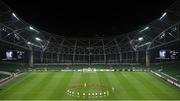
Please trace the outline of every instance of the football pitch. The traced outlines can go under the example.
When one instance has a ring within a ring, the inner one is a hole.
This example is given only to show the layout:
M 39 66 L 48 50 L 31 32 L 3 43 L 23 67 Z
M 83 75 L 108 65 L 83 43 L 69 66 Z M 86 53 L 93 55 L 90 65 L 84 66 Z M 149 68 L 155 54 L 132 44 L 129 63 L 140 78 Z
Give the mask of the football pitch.
M 149 72 L 99 72 L 93 73 L 73 72 L 29 72 L 11 81 L 4 85 L 0 89 L 0 100 L 180 100 L 180 89 L 159 78 L 155 76 Z

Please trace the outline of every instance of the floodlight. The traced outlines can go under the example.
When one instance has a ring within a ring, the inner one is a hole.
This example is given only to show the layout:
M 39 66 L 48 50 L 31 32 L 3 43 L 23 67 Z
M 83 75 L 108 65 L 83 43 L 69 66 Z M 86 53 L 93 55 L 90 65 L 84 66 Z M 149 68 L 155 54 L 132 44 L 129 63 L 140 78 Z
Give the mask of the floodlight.
M 34 29 L 31 25 L 29 28 L 30 30 L 34 30 Z
M 160 18 L 159 20 L 160 20 L 168 14 L 166 12 L 164 13 L 163 14 Z
M 28 41 L 27 44 L 30 45 L 32 43 Z
M 143 30 L 145 30 L 149 29 L 149 27 L 147 27 Z
M 34 44 L 28 41 L 27 44 L 30 45 L 37 47 L 42 48 L 41 46 Z
M 29 26 L 29 29 L 38 33 L 40 32 L 38 31 L 31 26 Z
M 139 39 L 138 37 L 138 41 L 142 41 L 143 39 L 143 37 L 140 37 Z
M 15 15 L 17 14 L 13 13 L 12 14 L 17 20 L 21 20 Z
M 42 41 L 40 38 L 36 37 L 36 39 L 35 37 L 36 41 Z
M 139 32 L 142 32 L 149 29 L 149 27 L 145 27 L 144 29 Z

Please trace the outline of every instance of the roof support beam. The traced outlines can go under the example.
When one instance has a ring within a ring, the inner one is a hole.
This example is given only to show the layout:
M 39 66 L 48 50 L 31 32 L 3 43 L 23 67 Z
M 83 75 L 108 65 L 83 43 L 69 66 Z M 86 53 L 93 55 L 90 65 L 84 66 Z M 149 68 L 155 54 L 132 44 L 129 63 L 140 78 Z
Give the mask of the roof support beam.
M 10 42 L 0 39 L 1 42 L 13 45 L 21 48 L 27 50 L 31 50 L 31 49 L 17 44 Z
M 158 45 L 154 46 L 150 48 L 147 49 L 150 50 L 151 50 L 162 46 L 170 44 L 174 42 L 180 41 L 180 39 L 178 39 L 168 42 Z
M 180 40 L 178 37 L 179 31 L 178 32 L 177 30 L 177 35 L 174 39 L 174 40 L 167 42 L 154 46 L 152 46 L 153 44 L 162 34 L 163 33 L 169 30 L 174 27 L 179 26 L 180 22 L 177 23 L 171 26 L 156 36 L 151 42 L 148 46 L 146 50 L 149 50 L 160 47 L 164 45 L 166 45 Z M 178 30 L 180 28 L 176 29 Z
M 28 62 L 29 66 L 29 67 L 33 67 L 33 50 L 30 50 L 29 53 L 29 64 Z
M 76 39 L 74 48 L 73 53 L 73 60 L 72 62 L 74 65 L 75 61 L 76 49 L 77 45 L 77 41 Z
M 132 49 L 135 51 L 136 51 L 136 49 L 131 42 L 131 40 L 129 36 L 127 34 L 127 39 L 128 39 Z
M 104 60 L 105 65 L 107 61 L 106 57 L 105 46 L 103 39 L 102 42 L 103 48 Z
M 121 49 L 118 44 L 117 39 L 114 39 L 116 46 L 118 50 L 120 62 L 119 60 L 120 64 L 122 61 L 122 56 Z
M 150 65 L 150 59 L 149 50 L 146 50 L 146 67 L 149 67 Z

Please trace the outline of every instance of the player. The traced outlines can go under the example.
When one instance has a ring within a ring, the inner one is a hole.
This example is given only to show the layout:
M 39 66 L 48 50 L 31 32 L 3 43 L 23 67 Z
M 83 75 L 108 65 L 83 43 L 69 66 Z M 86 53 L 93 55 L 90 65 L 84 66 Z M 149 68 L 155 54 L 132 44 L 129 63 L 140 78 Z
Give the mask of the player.
M 112 88 L 112 92 L 114 93 L 115 92 L 115 88 L 113 86 Z

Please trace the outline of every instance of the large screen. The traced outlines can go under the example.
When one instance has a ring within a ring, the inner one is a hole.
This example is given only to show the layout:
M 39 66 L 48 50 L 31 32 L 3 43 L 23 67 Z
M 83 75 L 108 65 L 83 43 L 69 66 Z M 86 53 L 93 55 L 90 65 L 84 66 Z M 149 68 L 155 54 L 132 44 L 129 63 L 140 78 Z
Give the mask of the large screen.
M 3 55 L 3 59 L 1 60 L 19 60 L 23 59 L 24 53 L 23 51 L 15 50 L 9 50 L 5 51 Z
M 159 50 L 159 56 L 155 59 L 177 59 L 178 58 L 178 54 L 179 52 L 175 50 L 169 49 L 165 49 L 167 50 Z
M 165 50 L 161 50 L 160 49 L 159 54 L 160 59 L 165 59 L 166 57 L 166 51 Z
M 13 51 L 6 51 L 6 59 L 8 60 L 12 60 L 13 58 Z
M 179 52 L 175 50 L 171 50 L 170 53 L 170 58 L 173 59 L 177 59 L 178 58 L 178 54 Z

